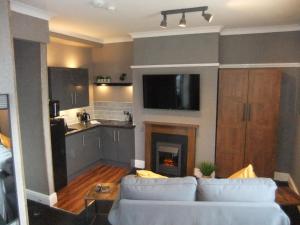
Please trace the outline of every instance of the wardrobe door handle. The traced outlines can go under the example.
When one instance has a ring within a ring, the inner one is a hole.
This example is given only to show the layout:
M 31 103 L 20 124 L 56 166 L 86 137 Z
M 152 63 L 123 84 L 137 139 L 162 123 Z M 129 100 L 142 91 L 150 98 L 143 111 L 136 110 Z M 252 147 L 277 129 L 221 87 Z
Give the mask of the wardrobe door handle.
M 247 105 L 245 102 L 243 105 L 243 117 L 242 121 L 246 121 L 247 113 Z
M 102 138 L 98 137 L 98 148 L 101 149 L 101 139 Z
M 248 121 L 251 121 L 251 112 L 252 114 L 251 104 L 248 104 Z

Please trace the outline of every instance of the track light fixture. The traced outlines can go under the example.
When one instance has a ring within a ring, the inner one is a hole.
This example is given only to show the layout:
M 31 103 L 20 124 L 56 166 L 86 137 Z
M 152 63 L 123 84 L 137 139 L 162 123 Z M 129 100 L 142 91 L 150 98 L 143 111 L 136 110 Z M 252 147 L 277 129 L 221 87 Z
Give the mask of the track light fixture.
M 160 26 L 162 28 L 167 28 L 167 16 L 165 13 L 163 16 L 163 20 L 161 21 Z
M 202 15 L 206 21 L 210 23 L 212 21 L 213 17 L 213 15 L 209 13 L 205 13 L 203 10 Z
M 167 15 L 176 14 L 182 14 L 182 18 L 181 18 L 179 23 L 178 26 L 182 27 L 186 27 L 187 25 L 185 15 L 186 13 L 197 12 L 202 12 L 202 15 L 205 20 L 210 23 L 212 21 L 213 17 L 213 15 L 205 12 L 208 10 L 208 6 L 204 6 L 202 7 L 197 7 L 191 8 L 179 9 L 171 10 L 161 11 L 161 15 L 163 16 L 163 20 L 161 22 L 160 27 L 165 28 L 167 27 Z
M 182 27 L 186 27 L 186 24 L 185 13 L 182 13 L 182 17 L 180 21 L 178 26 Z

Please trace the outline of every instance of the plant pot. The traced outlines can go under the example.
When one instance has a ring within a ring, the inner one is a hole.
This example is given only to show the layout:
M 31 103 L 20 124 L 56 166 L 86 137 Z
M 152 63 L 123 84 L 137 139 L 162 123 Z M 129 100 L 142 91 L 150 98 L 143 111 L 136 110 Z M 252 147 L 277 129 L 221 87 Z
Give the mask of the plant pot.
M 212 178 L 211 174 L 210 176 L 205 176 L 203 174 L 201 178 L 210 179 Z

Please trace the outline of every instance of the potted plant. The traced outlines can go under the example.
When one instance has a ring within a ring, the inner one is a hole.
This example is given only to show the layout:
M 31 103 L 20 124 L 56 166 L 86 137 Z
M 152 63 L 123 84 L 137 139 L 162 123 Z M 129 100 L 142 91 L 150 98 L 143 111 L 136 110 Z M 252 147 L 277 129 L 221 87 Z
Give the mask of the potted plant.
M 202 174 L 202 178 L 211 178 L 212 173 L 215 171 L 215 165 L 213 163 L 209 162 L 202 162 L 199 167 L 200 171 Z

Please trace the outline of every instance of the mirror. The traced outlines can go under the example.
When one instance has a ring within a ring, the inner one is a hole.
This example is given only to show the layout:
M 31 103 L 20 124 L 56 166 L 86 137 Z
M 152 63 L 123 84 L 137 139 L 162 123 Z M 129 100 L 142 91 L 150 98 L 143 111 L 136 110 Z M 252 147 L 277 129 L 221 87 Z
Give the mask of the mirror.
M 16 193 L 15 181 L 13 159 L 13 153 L 11 141 L 11 134 L 9 112 L 9 108 L 8 95 L 4 94 L 0 94 L 0 225 L 8 224 L 13 225 L 18 224 L 18 205 Z

